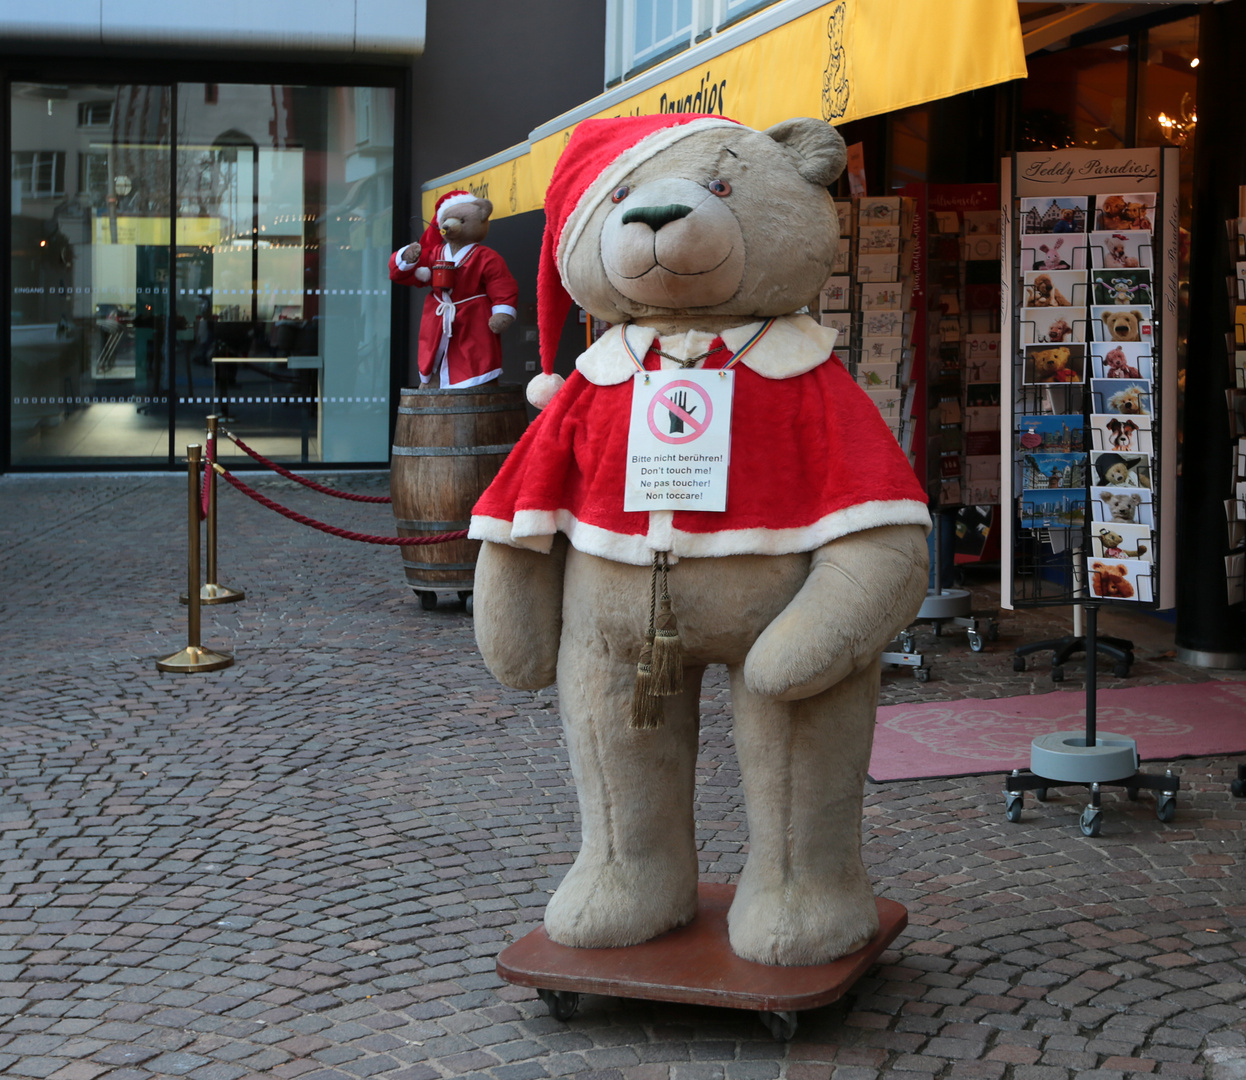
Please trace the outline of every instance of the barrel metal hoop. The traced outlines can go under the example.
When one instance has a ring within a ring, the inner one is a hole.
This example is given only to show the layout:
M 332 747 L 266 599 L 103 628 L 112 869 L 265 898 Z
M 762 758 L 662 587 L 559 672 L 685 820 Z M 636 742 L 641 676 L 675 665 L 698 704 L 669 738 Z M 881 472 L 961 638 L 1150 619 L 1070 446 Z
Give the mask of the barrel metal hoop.
M 421 387 L 417 388 L 400 388 L 400 396 L 429 396 L 452 395 L 485 394 L 490 395 L 502 393 L 518 396 L 522 399 L 525 390 L 522 386 L 509 384 L 502 384 L 495 382 L 480 384 L 474 387 L 442 388 Z
M 475 569 L 475 563 L 427 563 L 410 561 L 404 558 L 403 563 L 404 568 L 428 571 L 467 571 Z
M 470 520 L 458 521 L 426 521 L 406 519 L 396 519 L 396 528 L 424 532 L 449 532 L 469 528 Z
M 515 443 L 465 447 L 411 447 L 391 446 L 392 454 L 398 456 L 421 457 L 425 456 L 436 457 L 469 456 L 507 454 L 514 448 Z
M 444 408 L 416 408 L 400 406 L 397 411 L 399 415 L 434 415 L 475 414 L 509 412 L 521 412 L 515 405 L 499 404 L 501 405 L 461 406 L 452 406 Z

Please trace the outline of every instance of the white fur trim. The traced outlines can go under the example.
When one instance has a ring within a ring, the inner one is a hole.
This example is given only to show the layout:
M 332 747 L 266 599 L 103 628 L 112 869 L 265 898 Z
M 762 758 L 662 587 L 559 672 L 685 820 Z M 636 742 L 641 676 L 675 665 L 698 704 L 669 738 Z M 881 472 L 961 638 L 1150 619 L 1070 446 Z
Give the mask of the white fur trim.
M 441 384 L 441 389 L 457 389 L 468 388 L 486 383 L 499 377 L 502 373 L 503 368 L 499 367 L 481 375 L 471 377 L 455 383 Z M 440 371 L 444 376 L 446 369 L 444 364 Z
M 751 130 L 727 119 L 705 118 L 659 129 L 631 146 L 607 165 L 594 181 L 590 183 L 566 218 L 556 246 L 555 259 L 564 288 L 574 296 L 563 273 L 564 256 L 570 253 L 596 207 L 618 187 L 628 174 L 644 162 L 686 137 L 700 132 L 720 128 L 747 133 Z
M 542 410 L 548 405 L 565 381 L 561 375 L 542 373 L 534 377 L 528 384 L 526 391 L 527 400 L 538 410 Z
M 580 522 L 565 509 L 554 513 L 530 511 L 517 513 L 515 524 L 493 518 L 473 517 L 468 537 L 546 552 L 551 549 L 553 532 L 564 532 L 573 547 L 586 554 L 638 566 L 650 566 L 654 550 L 668 550 L 673 559 L 720 557 L 744 554 L 778 555 L 812 551 L 827 543 L 855 533 L 882 526 L 918 524 L 930 532 L 931 520 L 926 504 L 913 500 L 878 500 L 837 511 L 808 526 L 792 529 L 760 529 L 726 530 L 707 534 L 691 533 L 668 527 L 655 529 L 651 518 L 650 535 L 616 533 Z M 666 542 L 669 535 L 670 548 L 652 546 L 654 541 Z
M 444 217 L 447 211 L 453 206 L 468 203 L 476 203 L 476 197 L 469 194 L 450 196 L 437 210 L 436 215 L 438 225 L 444 224 Z
M 833 350 L 838 334 L 836 329 L 822 326 L 807 315 L 791 315 L 778 318 L 762 340 L 744 356 L 740 363 L 766 378 L 785 379 L 806 373 L 826 361 Z M 652 328 L 621 323 L 613 327 L 577 358 L 576 366 L 589 382 L 602 387 L 626 382 L 637 370 L 623 343 L 623 331 L 636 354 L 643 358 L 657 334 Z M 728 348 L 735 352 L 745 344 L 761 326 L 761 320 L 727 330 L 720 335 Z

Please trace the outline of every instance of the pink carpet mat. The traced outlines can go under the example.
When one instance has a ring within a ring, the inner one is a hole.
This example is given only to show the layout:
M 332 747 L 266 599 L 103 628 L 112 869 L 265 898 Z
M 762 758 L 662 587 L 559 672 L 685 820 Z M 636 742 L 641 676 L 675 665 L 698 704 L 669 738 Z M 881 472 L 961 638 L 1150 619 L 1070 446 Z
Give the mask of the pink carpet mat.
M 961 776 L 1028 768 L 1031 739 L 1050 732 L 1085 730 L 1085 693 L 1053 692 L 1046 694 L 998 699 L 923 703 L 879 707 L 869 775 L 875 781 Z M 1246 753 L 1246 683 L 1209 681 L 1204 683 L 1098 690 L 1096 713 L 1097 729 L 1134 738 L 1142 761 L 1160 762 L 1185 757 L 1210 757 Z

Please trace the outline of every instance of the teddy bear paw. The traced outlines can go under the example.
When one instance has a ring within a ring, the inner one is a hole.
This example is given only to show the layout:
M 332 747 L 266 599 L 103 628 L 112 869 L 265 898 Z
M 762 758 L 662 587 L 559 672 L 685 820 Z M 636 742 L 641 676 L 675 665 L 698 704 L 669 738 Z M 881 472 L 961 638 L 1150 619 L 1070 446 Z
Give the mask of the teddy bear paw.
M 640 943 L 693 920 L 697 909 L 696 863 L 689 868 L 661 867 L 656 859 L 643 867 L 615 861 L 597 864 L 577 862 L 555 892 L 546 909 L 544 923 L 548 937 L 557 943 L 575 947 L 620 947 Z
M 877 906 L 867 882 L 862 888 L 848 883 L 809 883 L 778 882 L 751 886 L 742 880 L 728 915 L 729 941 L 734 952 L 743 959 L 774 965 L 806 965 L 826 963 L 862 948 L 879 930 Z

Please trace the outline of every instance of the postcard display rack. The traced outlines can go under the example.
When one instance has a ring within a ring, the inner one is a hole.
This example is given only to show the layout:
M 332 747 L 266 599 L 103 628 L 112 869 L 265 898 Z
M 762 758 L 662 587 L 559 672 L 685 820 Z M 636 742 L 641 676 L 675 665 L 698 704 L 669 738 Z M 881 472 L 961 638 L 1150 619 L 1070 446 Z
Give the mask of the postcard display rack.
M 923 391 L 922 371 L 914 369 L 913 273 L 916 238 L 914 223 L 918 200 L 898 196 L 837 199 L 840 233 L 838 256 L 820 297 L 820 322 L 837 330 L 836 353 L 876 406 L 920 477 L 923 473 L 922 459 L 924 448 L 921 427 L 925 417 L 915 406 Z M 915 679 L 928 681 L 930 670 L 913 647 L 913 635 L 907 630 L 900 635 L 901 649 L 883 653 L 883 662 L 912 668 Z
M 1134 799 L 1142 788 L 1155 791 L 1158 818 L 1172 820 L 1178 778 L 1140 773 L 1135 740 L 1096 729 L 1097 612 L 1100 608 L 1171 609 L 1175 592 L 1177 216 L 1178 151 L 1170 147 L 1099 152 L 1071 150 L 1018 154 L 1002 163 L 1001 207 L 1005 215 L 1001 395 L 1007 418 L 1000 499 L 1013 512 L 1002 514 L 1002 607 L 1072 606 L 1085 617 L 1086 685 L 1085 729 L 1044 735 L 1032 741 L 1030 770 L 1017 770 L 1005 779 L 1006 815 L 1019 821 L 1025 790 L 1043 799 L 1049 786 L 1088 786 L 1092 800 L 1079 819 L 1083 834 L 1100 833 L 1100 787 L 1120 786 Z
M 1235 259 L 1233 271 L 1228 278 L 1229 294 L 1232 298 L 1233 329 L 1228 343 L 1233 365 L 1232 382 L 1226 391 L 1233 461 L 1232 477 L 1233 488 L 1225 502 L 1228 536 L 1225 564 L 1228 605 L 1239 605 L 1246 602 L 1246 216 L 1241 216 L 1226 222 Z M 1246 215 L 1246 185 L 1239 188 L 1239 213 Z M 1238 781 L 1239 785 L 1246 781 L 1245 773 Z

